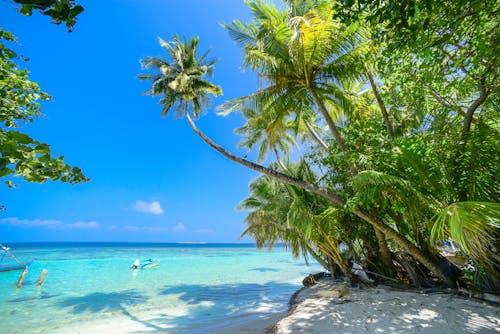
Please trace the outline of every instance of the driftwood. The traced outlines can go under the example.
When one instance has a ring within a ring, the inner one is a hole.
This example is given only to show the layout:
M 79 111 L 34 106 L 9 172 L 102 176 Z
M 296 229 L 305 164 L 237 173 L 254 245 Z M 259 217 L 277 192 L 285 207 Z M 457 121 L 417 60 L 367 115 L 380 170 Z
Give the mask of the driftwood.
M 305 287 L 309 287 L 314 285 L 318 282 L 317 281 L 325 277 L 326 276 L 325 272 L 320 272 L 318 273 L 309 275 L 303 279 L 302 283 Z

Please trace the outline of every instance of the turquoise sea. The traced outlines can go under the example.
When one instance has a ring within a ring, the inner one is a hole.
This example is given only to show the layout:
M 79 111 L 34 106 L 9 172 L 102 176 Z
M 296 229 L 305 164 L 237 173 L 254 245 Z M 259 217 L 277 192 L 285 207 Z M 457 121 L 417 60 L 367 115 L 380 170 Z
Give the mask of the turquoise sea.
M 253 244 L 172 244 L 130 243 L 24 243 L 7 245 L 21 261 L 34 260 L 22 288 L 18 289 L 15 285 L 22 271 L 0 272 L 0 332 L 5 334 L 56 333 L 202 333 L 208 328 L 212 329 L 249 317 L 256 317 L 286 310 L 289 298 L 300 286 L 305 275 L 323 270 L 317 263 L 306 265 L 303 259 L 294 259 L 290 253 L 280 246 L 270 252 L 257 250 Z M 131 270 L 130 266 L 136 258 L 157 258 L 161 261 L 158 267 L 141 270 Z M 40 288 L 35 284 L 43 268 L 49 269 L 44 283 Z

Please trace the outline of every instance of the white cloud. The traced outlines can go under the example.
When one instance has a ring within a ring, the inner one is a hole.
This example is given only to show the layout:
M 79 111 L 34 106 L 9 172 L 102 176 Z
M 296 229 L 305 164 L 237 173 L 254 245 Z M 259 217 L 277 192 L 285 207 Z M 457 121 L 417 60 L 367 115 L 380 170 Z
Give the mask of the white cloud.
M 186 230 L 186 228 L 184 224 L 180 223 L 179 223 L 171 229 L 175 232 L 182 232 Z
M 150 203 L 142 201 L 143 200 L 137 200 L 134 205 L 134 209 L 139 212 L 150 213 L 156 215 L 160 215 L 164 213 L 163 209 L 162 209 L 159 201 L 154 201 Z
M 20 219 L 16 217 L 10 217 L 6 218 L 0 219 L 0 224 L 7 224 L 15 226 L 25 227 L 32 228 L 38 228 L 61 229 L 95 229 L 99 228 L 99 224 L 97 222 L 93 221 L 88 222 L 78 221 L 74 223 L 65 223 L 61 221 L 55 220 L 47 220 L 35 219 L 31 220 L 25 219 Z

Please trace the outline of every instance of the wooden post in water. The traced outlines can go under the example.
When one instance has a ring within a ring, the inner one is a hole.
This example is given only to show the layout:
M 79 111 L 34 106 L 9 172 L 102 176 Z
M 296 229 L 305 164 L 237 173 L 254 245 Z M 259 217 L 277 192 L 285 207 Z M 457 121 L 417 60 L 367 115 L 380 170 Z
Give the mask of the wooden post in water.
M 41 286 L 43 283 L 48 272 L 48 270 L 47 269 L 43 269 L 37 283 L 37 286 Z
M 18 287 L 16 288 L 21 288 L 21 287 L 26 275 L 27 275 L 28 271 L 28 266 L 26 266 L 23 272 L 19 278 L 19 279 L 16 285 Z

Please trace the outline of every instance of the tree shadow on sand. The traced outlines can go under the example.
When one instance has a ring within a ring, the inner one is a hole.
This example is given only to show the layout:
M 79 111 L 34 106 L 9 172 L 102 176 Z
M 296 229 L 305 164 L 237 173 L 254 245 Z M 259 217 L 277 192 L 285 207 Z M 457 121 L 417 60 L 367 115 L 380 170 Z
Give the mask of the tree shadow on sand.
M 400 291 L 397 295 L 389 294 L 373 289 L 368 289 L 364 292 L 350 292 L 343 298 L 322 298 L 318 296 L 310 295 L 306 300 L 301 302 L 300 310 L 290 317 L 291 322 L 285 321 L 280 326 L 281 330 L 288 332 L 313 333 L 323 333 L 326 327 L 330 333 L 385 333 L 389 334 L 410 333 L 469 333 L 482 334 L 498 332 L 499 321 L 496 306 L 479 303 L 475 301 L 443 294 L 427 295 Z
M 296 285 L 281 283 L 258 284 L 248 283 L 241 284 L 226 284 L 216 285 L 188 284 L 171 286 L 167 286 L 158 293 L 161 295 L 176 295 L 181 301 L 185 302 L 188 308 L 186 314 L 168 318 L 168 323 L 175 324 L 178 329 L 184 324 L 195 322 L 201 326 L 218 322 L 229 322 L 239 317 L 244 317 L 253 312 L 274 312 L 278 306 L 287 303 L 290 295 L 298 289 Z M 283 295 L 277 295 L 274 291 L 282 291 Z
M 162 330 L 163 328 L 157 326 L 151 322 L 145 321 L 130 313 L 126 308 L 129 307 L 144 304 L 148 301 L 149 297 L 132 290 L 127 291 L 106 293 L 100 292 L 93 293 L 79 297 L 71 297 L 66 299 L 59 303 L 60 307 L 71 308 L 70 312 L 74 314 L 89 313 L 101 313 L 106 312 L 113 313 L 118 312 L 126 316 L 132 320 L 150 328 L 157 330 Z

